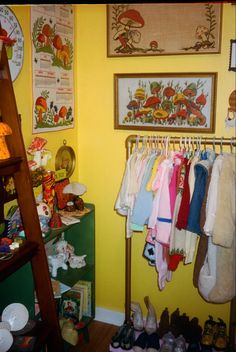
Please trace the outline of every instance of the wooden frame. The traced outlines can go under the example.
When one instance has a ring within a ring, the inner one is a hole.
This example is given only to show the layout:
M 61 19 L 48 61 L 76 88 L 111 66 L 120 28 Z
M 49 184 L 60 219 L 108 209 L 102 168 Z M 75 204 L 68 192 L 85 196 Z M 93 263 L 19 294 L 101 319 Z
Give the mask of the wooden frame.
M 176 4 L 172 3 L 148 4 L 111 4 L 107 5 L 107 57 L 138 56 L 189 54 L 220 53 L 221 49 L 222 6 L 222 4 L 210 3 L 180 3 Z
M 215 129 L 216 88 L 217 74 L 215 71 L 210 73 L 178 73 L 114 74 L 114 86 L 115 114 L 114 129 L 121 129 L 146 130 L 161 131 L 172 131 L 206 133 L 213 133 Z
M 229 67 L 229 71 L 236 71 L 236 39 L 231 39 L 230 42 L 230 52 Z

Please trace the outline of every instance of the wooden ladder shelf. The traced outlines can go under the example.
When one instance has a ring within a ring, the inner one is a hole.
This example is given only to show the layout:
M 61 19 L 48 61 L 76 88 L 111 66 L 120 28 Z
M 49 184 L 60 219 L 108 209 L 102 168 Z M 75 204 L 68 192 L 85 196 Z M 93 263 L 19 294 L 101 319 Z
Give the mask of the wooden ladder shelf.
M 0 160 L 0 174 L 1 178 L 7 175 L 13 176 L 16 190 L 17 198 L 26 237 L 25 243 L 11 259 L 0 263 L 0 281 L 4 280 L 8 276 L 30 261 L 31 264 L 35 289 L 39 305 L 41 319 L 39 328 L 36 334 L 38 337 L 35 350 L 41 351 L 42 346 L 47 346 L 47 351 L 55 351 L 59 352 L 63 351 L 63 344 L 51 282 L 47 259 L 38 216 L 32 184 L 20 123 L 9 67 L 5 46 L 3 45 L 0 63 L 0 109 L 2 117 L 2 121 L 8 124 L 11 128 L 13 133 L 5 138 L 11 157 L 5 160 Z

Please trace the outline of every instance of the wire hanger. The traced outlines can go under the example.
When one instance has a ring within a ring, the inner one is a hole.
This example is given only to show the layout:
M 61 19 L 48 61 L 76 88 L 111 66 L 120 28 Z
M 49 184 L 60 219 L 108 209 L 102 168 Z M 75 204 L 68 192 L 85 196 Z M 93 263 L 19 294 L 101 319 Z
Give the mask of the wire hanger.
M 223 136 L 221 137 L 220 148 L 220 154 L 223 155 Z

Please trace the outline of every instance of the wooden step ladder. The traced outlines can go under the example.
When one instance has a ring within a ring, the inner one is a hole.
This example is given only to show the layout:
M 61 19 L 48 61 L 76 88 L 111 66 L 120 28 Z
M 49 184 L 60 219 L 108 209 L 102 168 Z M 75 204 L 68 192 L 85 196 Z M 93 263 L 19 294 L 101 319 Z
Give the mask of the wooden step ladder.
M 2 121 L 8 124 L 12 130 L 13 134 L 5 137 L 11 158 L 0 160 L 0 178 L 9 175 L 13 176 L 16 190 L 17 198 L 26 237 L 24 243 L 10 260 L 0 261 L 0 281 L 2 281 L 25 264 L 29 262 L 31 263 L 34 284 L 40 310 L 40 319 L 39 328 L 36 332 L 37 337 L 36 344 L 34 351 L 40 351 L 43 346 L 47 346 L 47 351 L 59 352 L 63 351 L 63 342 L 61 334 L 53 292 L 46 254 L 40 226 L 28 163 L 17 108 L 5 46 L 3 43 L 2 53 L 0 61 L 0 109 L 2 117 Z M 31 94 L 27 90 L 21 93 L 26 96 Z

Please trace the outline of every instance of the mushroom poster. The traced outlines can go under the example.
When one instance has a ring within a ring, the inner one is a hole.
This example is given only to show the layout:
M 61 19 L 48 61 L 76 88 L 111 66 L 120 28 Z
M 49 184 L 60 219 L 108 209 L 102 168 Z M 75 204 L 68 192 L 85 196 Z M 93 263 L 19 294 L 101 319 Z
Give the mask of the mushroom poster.
M 111 4 L 107 5 L 107 36 L 108 40 L 107 53 L 107 57 L 120 56 L 139 56 L 177 54 L 191 54 L 220 53 L 221 30 L 222 4 L 210 3 L 182 3 L 148 4 Z
M 33 133 L 56 131 L 74 127 L 74 103 L 73 72 L 74 31 L 74 20 L 73 5 L 51 4 L 52 5 L 31 6 L 31 24 L 32 46 L 33 102 Z
M 114 74 L 115 86 L 115 129 L 158 130 L 169 131 L 213 133 L 215 128 L 215 102 L 217 73 L 183 73 L 137 74 Z

